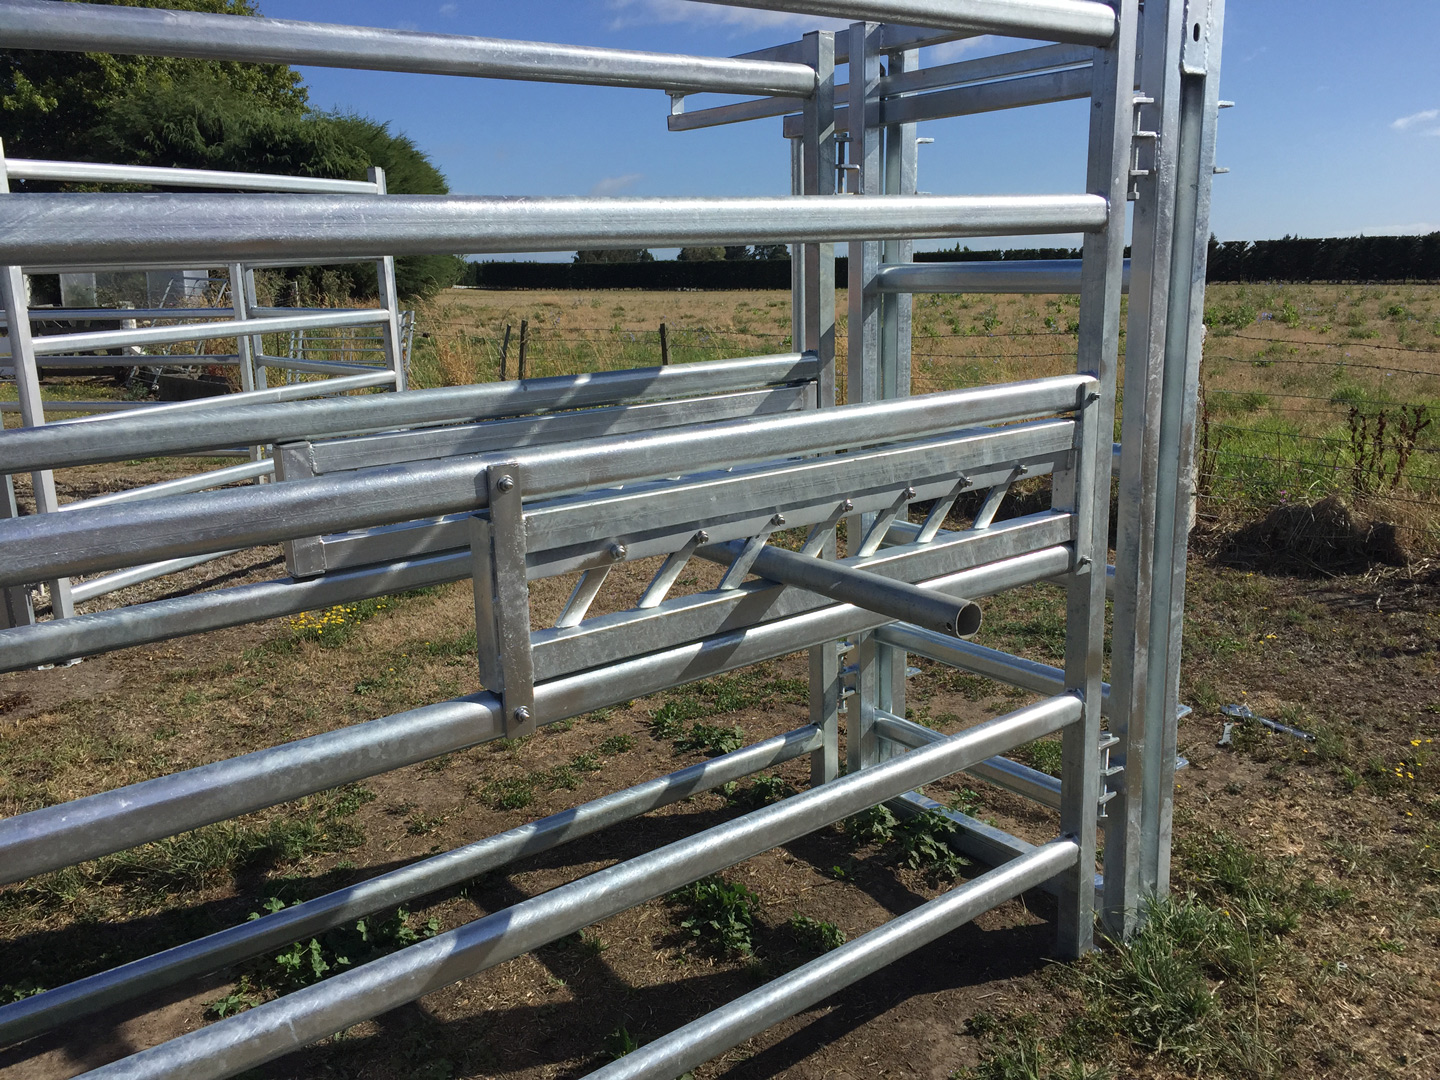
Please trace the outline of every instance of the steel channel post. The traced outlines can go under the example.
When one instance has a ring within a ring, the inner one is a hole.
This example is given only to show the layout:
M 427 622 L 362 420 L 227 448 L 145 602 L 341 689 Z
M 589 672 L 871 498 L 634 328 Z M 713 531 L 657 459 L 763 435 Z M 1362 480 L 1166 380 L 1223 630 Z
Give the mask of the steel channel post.
M 234 1075 L 529 951 L 707 875 L 726 868 L 1031 739 L 1075 725 L 1084 707 L 1069 693 L 980 724 L 942 743 L 918 749 L 861 773 L 849 775 L 595 873 L 303 989 L 93 1071 L 95 1079 L 176 1077 L 206 1080 Z
M 1119 341 L 1119 315 L 1128 205 L 1125 195 L 1129 177 L 1138 0 L 1117 0 L 1118 29 L 1111 44 L 1095 51 L 1086 190 L 1108 198 L 1107 230 L 1084 238 L 1077 371 L 1099 380 L 1096 394 L 1082 413 L 1075 490 L 1077 565 L 1067 584 L 1065 675 L 1067 688 L 1081 693 L 1085 702 L 1084 720 L 1063 733 L 1061 830 L 1081 847 L 1079 866 L 1061 880 L 1057 948 L 1062 956 L 1078 957 L 1093 948 L 1095 895 L 1094 882 L 1102 695 L 1101 688 L 1105 620 L 1111 466 Z
M 12 585 L 0 589 L 0 629 L 35 625 L 35 620 L 30 587 L 24 585 Z M 0 474 L 3 483 L 0 487 L 0 519 L 14 518 L 19 516 L 11 474 Z
M 405 351 L 402 347 L 394 257 L 388 254 L 376 262 L 378 298 L 379 304 L 390 316 L 381 328 L 385 358 L 388 365 L 395 373 L 394 390 L 405 391 L 408 387 L 408 373 L 405 368 Z M 369 179 L 375 186 L 375 194 L 387 195 L 387 184 L 384 169 L 373 165 L 368 172 Z
M 45 425 L 44 405 L 41 395 L 39 373 L 31 332 L 29 306 L 24 276 L 20 266 L 0 266 L 0 303 L 7 315 L 7 339 L 15 378 L 23 426 L 37 427 Z M 37 513 L 52 513 L 59 509 L 53 473 L 49 468 L 32 472 L 33 493 Z M 76 614 L 68 578 L 58 577 L 47 581 L 53 618 L 67 618 Z M 8 177 L 4 169 L 3 144 L 0 144 L 0 192 L 9 192 Z
M 853 22 L 848 29 L 848 113 L 849 117 L 847 190 L 851 197 L 872 198 L 883 192 L 882 132 L 879 126 L 882 26 L 873 22 Z M 880 263 L 881 247 L 878 241 L 853 241 L 849 243 L 847 404 L 876 402 L 882 398 L 880 368 L 880 298 L 873 285 Z M 882 672 L 891 659 L 891 651 L 881 647 L 868 632 L 856 637 L 855 691 L 846 714 L 848 767 L 851 772 L 872 766 L 880 760 L 880 745 L 874 734 L 875 710 L 881 705 L 880 684 L 886 681 Z M 875 513 L 853 514 L 846 519 L 847 551 L 853 555 L 873 522 Z
M 1145 788 L 1147 817 L 1142 824 L 1141 887 L 1159 896 L 1168 891 L 1172 819 L 1187 548 L 1195 489 L 1195 435 L 1200 365 L 1204 333 L 1203 318 L 1210 207 L 1219 111 L 1219 87 L 1224 0 L 1189 0 L 1182 32 L 1181 81 L 1176 189 L 1178 203 L 1172 251 L 1165 377 L 1161 422 L 1162 472 L 1157 481 L 1156 532 L 1150 618 L 1151 663 L 1147 672 L 1146 716 L 1162 733 L 1161 740 L 1151 740 L 1151 781 Z M 1175 468 L 1173 483 L 1167 468 L 1172 461 Z
M 808 196 L 834 195 L 836 175 L 834 129 L 835 93 L 835 33 L 824 31 L 807 33 L 802 40 L 802 60 L 816 71 L 816 91 L 803 105 L 803 137 L 792 143 L 792 185 Z M 798 280 L 792 263 L 792 280 L 799 282 L 798 296 L 792 297 L 792 312 L 800 313 L 800 348 L 815 354 L 818 364 L 816 394 L 817 409 L 833 408 L 837 403 L 835 351 L 835 292 L 833 244 L 807 244 L 799 246 Z M 811 758 L 811 782 L 815 785 L 829 783 L 839 776 L 840 663 L 836 645 L 827 641 L 808 650 L 810 721 L 823 732 L 823 741 Z M 817 557 L 833 559 L 837 554 L 833 533 L 822 545 Z
M 881 399 L 905 398 L 911 395 L 912 297 L 908 294 L 880 294 L 879 395 Z M 915 195 L 917 186 L 917 149 L 914 124 L 899 124 L 884 127 L 883 189 L 887 195 Z M 879 641 L 877 701 L 880 707 L 902 716 L 906 713 L 906 674 L 908 660 L 904 651 Z M 881 242 L 880 265 L 909 263 L 913 256 L 913 240 L 901 239 Z M 887 80 L 895 80 L 918 66 L 918 51 L 902 51 L 887 53 Z M 878 269 L 867 277 L 866 290 L 879 292 Z
M 1175 181 L 1179 95 L 1179 54 L 1185 29 L 1184 0 L 1148 3 L 1142 17 L 1143 44 L 1135 108 L 1138 125 L 1157 133 L 1154 139 L 1136 140 L 1132 268 L 1125 387 L 1119 466 L 1112 647 L 1111 729 L 1120 741 L 1111 758 L 1126 769 L 1126 788 L 1108 806 L 1105 851 L 1104 921 L 1108 932 L 1125 939 L 1135 929 L 1143 909 L 1141 854 L 1147 810 L 1145 791 L 1151 774 L 1150 738 L 1154 735 L 1145 708 L 1150 661 L 1151 601 L 1168 307 L 1177 195 Z
M 813 726 L 806 726 L 730 753 L 719 756 L 377 876 L 277 912 L 0 1007 L 0 1043 L 21 1040 L 134 997 L 234 964 L 406 901 L 464 883 L 478 875 L 779 764 L 808 752 L 820 735 Z
M 242 393 L 253 393 L 257 390 L 254 339 L 248 335 L 237 335 L 237 350 Z M 238 321 L 249 318 L 249 310 L 244 267 L 238 263 L 230 263 L 227 268 L 231 297 L 232 317 Z M 251 461 L 258 461 L 263 457 L 264 446 L 253 443 L 250 447 Z

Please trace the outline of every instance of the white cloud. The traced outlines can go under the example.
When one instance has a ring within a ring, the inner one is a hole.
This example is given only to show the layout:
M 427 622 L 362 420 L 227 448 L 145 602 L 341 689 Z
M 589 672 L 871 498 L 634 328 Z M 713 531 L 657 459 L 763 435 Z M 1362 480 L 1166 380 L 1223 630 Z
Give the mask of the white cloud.
M 1394 130 L 1405 131 L 1417 126 L 1440 119 L 1440 109 L 1429 109 L 1396 119 L 1389 124 Z M 1437 129 L 1432 129 L 1424 133 L 1428 134 L 1435 134 Z
M 726 26 L 741 31 L 782 28 L 794 28 L 802 30 L 825 29 L 841 29 L 849 25 L 847 21 L 806 15 L 755 9 L 725 7 L 693 0 L 608 0 L 608 6 L 615 14 L 608 25 L 612 31 L 634 26 L 683 23 Z
M 955 62 L 965 55 L 983 47 L 990 45 L 993 39 L 987 34 L 975 37 L 963 38 L 955 41 L 943 43 L 929 48 L 924 53 L 925 65 L 940 64 Z
M 459 12 L 459 4 L 455 2 L 442 3 L 438 10 L 439 14 L 444 17 L 453 17 Z
M 615 196 L 627 190 L 644 178 L 644 173 L 631 173 L 618 176 L 604 178 L 593 185 L 589 192 L 590 196 L 600 197 Z
M 1440 223 L 1432 222 L 1413 222 L 1407 224 L 1373 225 L 1363 226 L 1354 232 L 1359 235 L 1371 236 L 1426 235 L 1433 232 L 1440 231 Z M 1345 235 L 1349 235 L 1350 230 L 1344 230 Z

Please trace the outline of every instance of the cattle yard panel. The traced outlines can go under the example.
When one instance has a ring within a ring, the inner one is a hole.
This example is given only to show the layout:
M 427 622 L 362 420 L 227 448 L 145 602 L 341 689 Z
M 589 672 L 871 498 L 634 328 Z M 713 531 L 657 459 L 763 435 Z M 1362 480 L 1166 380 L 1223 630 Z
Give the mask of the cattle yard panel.
M 230 1076 L 881 802 L 908 813 L 935 807 L 915 789 L 962 770 L 1057 812 L 1056 840 L 1038 846 L 959 814 L 956 844 L 996 868 L 605 1067 L 596 1075 L 668 1080 L 1030 887 L 1055 893 L 1058 952 L 1077 957 L 1092 948 L 1097 913 L 1114 933 L 1133 932 L 1146 898 L 1167 888 L 1179 629 L 1223 0 L 1061 0 L 795 0 L 743 4 L 862 20 L 738 58 L 701 58 L 163 11 L 17 0 L 0 11 L 0 45 L 298 63 L 666 89 L 674 131 L 780 115 L 791 148 L 792 194 L 775 198 L 509 199 L 362 194 L 0 196 L 0 234 L 17 265 L 335 260 L 371 252 L 518 251 L 763 242 L 793 244 L 793 354 L 362 398 L 284 402 L 4 432 L 0 446 L 9 473 L 258 443 L 274 445 L 278 484 L 216 491 L 168 490 L 156 498 L 0 521 L 0 588 L 285 542 L 289 577 L 0 631 L 6 671 L 453 579 L 474 582 L 481 692 L 0 820 L 0 881 L 27 877 L 798 650 L 810 652 L 810 722 L 797 730 L 0 1009 L 0 1038 L 23 1039 L 148 991 L 226 966 L 786 760 L 811 755 L 810 789 L 94 1071 L 96 1076 Z M 913 292 L 990 288 L 1078 293 L 1080 320 L 1076 374 L 911 397 L 909 297 Z M 1091 100 L 1085 192 L 1052 196 L 929 196 L 916 194 L 916 122 L 1074 98 Z M 912 652 L 1040 694 L 1039 702 L 947 737 L 904 719 L 905 660 Z M 1067 591 L 1065 663 L 1054 667 L 971 643 L 986 596 L 1039 581 Z M 1084 257 L 1072 264 L 913 267 L 916 238 L 1082 232 Z M 921 68 L 920 47 L 988 32 L 1052 43 L 998 56 Z M 850 245 L 848 401 L 836 401 L 834 244 Z M 662 564 L 633 608 L 590 613 L 615 565 L 655 556 Z M 556 625 L 531 632 L 528 581 L 578 575 Z M 1057 778 L 1003 756 L 1021 743 L 1058 732 L 1064 753 Z M 1037 475 L 1051 478 L 1046 509 L 997 521 L 1012 484 Z M 1131 288 L 1123 441 L 1114 445 L 1121 294 Z M 681 572 L 695 558 L 725 567 L 718 587 L 674 595 Z M 1107 567 L 1112 475 L 1119 474 L 1121 512 L 1115 566 Z M 1107 593 L 1114 593 L 1113 680 L 1101 681 Z M 944 527 L 958 498 L 987 492 L 968 527 Z M 694 94 L 752 94 L 740 103 L 686 111 Z M 789 529 L 806 530 L 798 552 L 768 542 Z M 1134 259 L 1123 257 L 1133 201 Z

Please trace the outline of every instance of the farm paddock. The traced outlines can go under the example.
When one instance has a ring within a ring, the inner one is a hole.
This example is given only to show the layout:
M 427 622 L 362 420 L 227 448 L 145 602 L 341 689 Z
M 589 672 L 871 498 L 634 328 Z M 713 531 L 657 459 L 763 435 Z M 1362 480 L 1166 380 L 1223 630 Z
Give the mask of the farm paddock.
M 1357 564 L 1332 575 L 1258 556 L 1229 540 L 1261 514 L 1257 497 L 1202 519 L 1190 565 L 1182 700 L 1196 709 L 1181 725 L 1174 900 L 1142 938 L 1073 966 L 1048 964 L 1047 896 L 1010 903 L 940 941 L 924 984 L 894 967 L 705 1066 L 700 1076 L 967 1075 L 1266 1076 L 1431 1076 L 1436 1055 L 1440 812 L 1430 740 L 1440 725 L 1440 582 L 1421 542 L 1408 568 Z M 752 741 L 802 724 L 804 662 L 797 656 L 547 728 L 521 744 L 495 743 L 0 892 L 6 999 L 161 949 L 260 913 L 700 760 L 738 724 Z M 580 1074 L 811 957 L 839 931 L 850 938 L 940 892 L 952 867 L 924 860 L 924 840 L 874 821 L 829 830 L 740 865 L 723 876 L 732 889 L 653 902 L 260 1070 L 259 1075 L 552 1077 Z M 475 689 L 470 591 L 448 585 L 423 594 L 111 654 L 70 668 L 0 675 L 0 813 L 13 814 Z M 794 762 L 770 780 L 699 796 L 412 906 L 405 917 L 286 951 L 85 1024 L 82 1034 L 2 1052 L 0 1077 L 65 1077 L 208 1022 L 398 943 L 458 924 L 735 814 L 805 780 Z M 1252 321 L 1210 338 L 1209 351 L 1250 348 L 1249 335 L 1366 342 L 1431 352 L 1409 366 L 1435 371 L 1435 286 L 1223 286 L 1210 289 L 1211 311 L 1256 308 Z M 942 730 L 1016 707 L 1016 691 L 921 662 L 909 685 L 911 716 Z M 1053 663 L 1061 592 L 1034 586 L 990 600 L 979 641 Z M 584 314 L 624 306 L 635 333 L 664 317 L 684 326 L 685 304 L 718 303 L 693 321 L 722 339 L 741 298 L 609 293 L 555 298 Z M 1022 800 L 963 778 L 928 792 L 1032 840 L 1041 816 Z M 478 333 L 549 300 L 517 294 L 447 294 L 441 305 L 485 305 L 485 317 L 434 317 L 431 342 L 467 324 Z M 937 353 L 1005 340 L 1032 304 L 1043 329 L 1047 298 L 969 298 L 983 313 L 994 302 L 998 333 L 940 342 Z M 1235 702 L 1319 736 L 1309 744 L 1244 724 L 1221 749 L 1219 705 Z M 70 472 L 96 491 L 161 478 L 126 464 Z M 1267 419 L 1288 386 L 1207 384 L 1207 391 L 1271 394 L 1271 404 L 1231 415 Z M 264 552 L 218 568 L 231 582 L 274 575 Z M 704 906 L 732 935 L 716 944 L 685 925 Z M 1282 364 L 1229 364 L 1248 381 L 1284 378 Z M 559 609 L 562 587 L 535 596 L 536 622 Z M 1434 401 L 1434 383 L 1418 382 L 1400 401 Z M 647 576 L 643 566 L 626 579 L 637 596 Z M 1039 745 L 1026 755 L 1039 768 L 1052 752 Z

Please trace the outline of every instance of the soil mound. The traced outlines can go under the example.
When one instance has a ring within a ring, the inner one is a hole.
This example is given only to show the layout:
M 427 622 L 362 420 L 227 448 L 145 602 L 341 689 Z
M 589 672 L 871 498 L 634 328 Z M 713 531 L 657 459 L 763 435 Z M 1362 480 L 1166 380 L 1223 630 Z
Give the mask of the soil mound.
M 1401 530 L 1396 524 L 1371 517 L 1334 494 L 1310 505 L 1288 504 L 1275 507 L 1265 517 L 1242 528 L 1231 537 L 1229 555 L 1250 561 L 1260 561 L 1312 572 L 1333 573 L 1375 563 L 1406 567 L 1412 558 L 1401 538 Z

